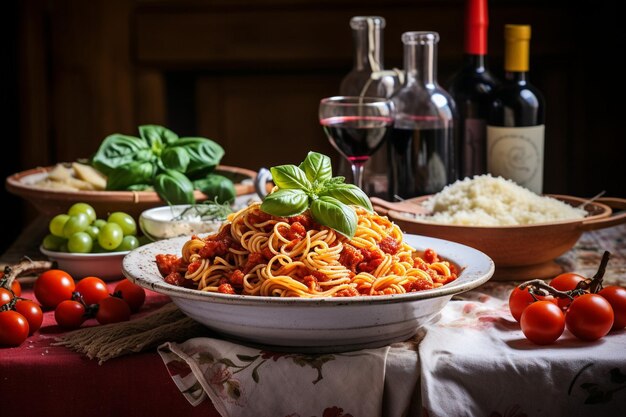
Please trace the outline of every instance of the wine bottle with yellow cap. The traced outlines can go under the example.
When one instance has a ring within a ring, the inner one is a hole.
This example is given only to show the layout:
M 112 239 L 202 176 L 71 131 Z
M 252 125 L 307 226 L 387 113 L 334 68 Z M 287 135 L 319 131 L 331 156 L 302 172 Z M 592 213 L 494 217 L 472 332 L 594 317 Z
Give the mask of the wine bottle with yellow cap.
M 541 92 L 529 83 L 529 47 L 531 35 L 531 27 L 527 25 L 505 25 L 505 78 L 500 86 L 495 89 L 491 102 L 487 128 L 487 169 L 493 175 L 508 178 L 538 194 L 542 193 L 543 185 L 544 135 L 544 100 Z

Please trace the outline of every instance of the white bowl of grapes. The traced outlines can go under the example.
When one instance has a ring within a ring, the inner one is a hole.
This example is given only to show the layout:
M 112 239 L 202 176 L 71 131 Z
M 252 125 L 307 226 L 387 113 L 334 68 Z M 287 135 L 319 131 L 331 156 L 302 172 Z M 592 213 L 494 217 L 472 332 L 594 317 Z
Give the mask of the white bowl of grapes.
M 139 246 L 140 242 L 137 236 L 137 224 L 133 217 L 127 213 L 119 211 L 103 214 L 97 213 L 90 204 L 79 202 L 72 205 L 67 212 L 55 215 L 49 222 L 49 233 L 44 237 L 39 250 L 52 261 L 57 263 L 58 268 L 67 272 L 75 279 L 81 279 L 87 276 L 95 276 L 109 281 L 123 278 L 121 267 L 124 256 Z

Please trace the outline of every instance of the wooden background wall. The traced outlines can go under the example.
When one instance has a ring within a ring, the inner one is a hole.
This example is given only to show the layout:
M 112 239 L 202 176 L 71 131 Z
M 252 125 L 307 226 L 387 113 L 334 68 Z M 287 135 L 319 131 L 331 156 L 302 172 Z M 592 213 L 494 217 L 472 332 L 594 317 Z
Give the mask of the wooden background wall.
M 460 63 L 463 43 L 463 0 L 368 1 L 364 0 L 90 0 L 11 0 L 4 6 L 2 44 L 6 58 L 2 73 L 2 112 L 6 163 L 1 167 L 4 176 L 21 170 L 90 156 L 105 136 L 117 132 L 135 135 L 138 124 L 161 123 L 184 135 L 197 134 L 215 139 L 227 149 L 223 163 L 252 169 L 301 160 L 309 149 L 333 154 L 317 122 L 317 107 L 320 97 L 336 94 L 340 80 L 352 64 L 352 41 L 348 21 L 352 15 L 380 15 L 386 17 L 385 48 L 386 67 L 402 67 L 401 33 L 410 30 L 434 30 L 439 32 L 439 80 L 443 85 Z M 624 32 L 613 2 L 598 1 L 579 9 L 567 1 L 516 0 L 490 0 L 489 63 L 495 73 L 501 75 L 504 23 L 528 23 L 534 28 L 531 43 L 531 81 L 542 90 L 547 100 L 545 192 L 591 196 L 603 190 L 609 195 L 626 197 L 626 142 L 623 117 Z M 3 190 L 2 197 L 20 221 L 6 223 L 2 235 L 6 245 L 33 213 L 31 209 Z

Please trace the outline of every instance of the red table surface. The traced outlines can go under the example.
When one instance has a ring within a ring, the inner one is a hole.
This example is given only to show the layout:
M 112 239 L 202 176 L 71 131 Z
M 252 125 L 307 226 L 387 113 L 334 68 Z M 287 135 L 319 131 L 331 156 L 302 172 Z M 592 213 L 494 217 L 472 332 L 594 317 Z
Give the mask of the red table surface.
M 42 327 L 25 341 L 21 346 L 14 348 L 0 347 L 0 416 L 41 416 L 46 417 L 87 415 L 91 417 L 103 416 L 144 417 L 170 416 L 174 413 L 186 416 L 220 417 L 208 399 L 196 407 L 191 406 L 176 387 L 155 349 L 108 360 L 101 365 L 96 361 L 62 346 L 51 346 L 55 339 L 66 331 L 55 324 L 54 311 L 45 311 Z M 132 316 L 131 320 L 156 309 L 169 301 L 168 297 L 147 290 L 146 302 L 141 311 Z M 31 287 L 24 288 L 22 297 L 35 300 Z M 95 319 L 85 322 L 84 327 L 97 325 Z M 107 287 L 112 291 L 116 282 L 110 282 Z

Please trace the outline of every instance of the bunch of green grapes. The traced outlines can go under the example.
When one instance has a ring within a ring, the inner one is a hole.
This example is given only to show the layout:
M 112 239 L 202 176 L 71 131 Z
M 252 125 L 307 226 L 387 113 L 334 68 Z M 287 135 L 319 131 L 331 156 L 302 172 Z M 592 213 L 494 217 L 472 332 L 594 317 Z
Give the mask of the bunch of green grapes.
M 50 233 L 43 240 L 42 244 L 43 248 L 54 251 L 77 253 L 96 253 L 126 251 L 134 249 L 139 246 L 136 222 L 132 216 L 123 212 L 112 212 L 106 220 L 97 218 L 94 208 L 86 203 L 79 202 L 72 205 L 66 214 L 59 214 L 52 218 L 49 224 Z

